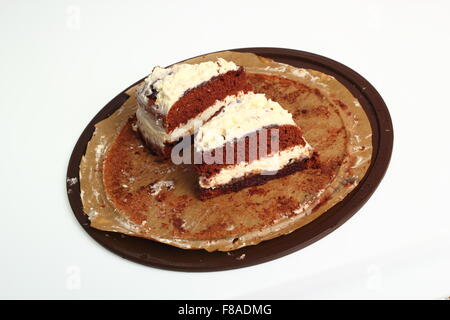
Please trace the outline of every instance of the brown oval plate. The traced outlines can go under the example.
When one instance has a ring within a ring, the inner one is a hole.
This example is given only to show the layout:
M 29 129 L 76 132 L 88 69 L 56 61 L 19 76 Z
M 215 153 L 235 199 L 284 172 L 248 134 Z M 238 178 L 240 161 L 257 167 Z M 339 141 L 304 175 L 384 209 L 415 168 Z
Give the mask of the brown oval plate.
M 230 50 L 232 51 L 252 53 L 297 67 L 316 70 L 335 77 L 341 83 L 357 98 L 365 111 L 372 127 L 372 140 L 373 150 L 371 164 L 365 176 L 355 189 L 336 205 L 313 221 L 291 233 L 253 246 L 246 247 L 230 252 L 208 252 L 204 250 L 185 250 L 146 239 L 129 236 L 118 233 L 101 231 L 90 227 L 88 216 L 84 213 L 80 195 L 79 174 L 80 161 L 93 134 L 96 123 L 108 117 L 118 109 L 130 97 L 125 93 L 128 88 L 118 95 L 103 108 L 91 121 L 81 135 L 75 146 L 70 159 L 67 174 L 67 191 L 70 204 L 78 221 L 87 233 L 104 247 L 124 258 L 146 265 L 166 269 L 188 271 L 212 271 L 232 269 L 253 265 L 275 259 L 303 248 L 335 230 L 357 212 L 373 193 L 385 174 L 390 160 L 393 144 L 393 128 L 388 110 L 382 98 L 371 84 L 356 72 L 337 62 L 322 56 L 302 51 L 279 48 L 243 48 Z M 142 81 L 141 79 L 129 88 Z M 244 255 L 246 259 L 239 259 Z M 72 178 L 77 176 L 78 180 Z

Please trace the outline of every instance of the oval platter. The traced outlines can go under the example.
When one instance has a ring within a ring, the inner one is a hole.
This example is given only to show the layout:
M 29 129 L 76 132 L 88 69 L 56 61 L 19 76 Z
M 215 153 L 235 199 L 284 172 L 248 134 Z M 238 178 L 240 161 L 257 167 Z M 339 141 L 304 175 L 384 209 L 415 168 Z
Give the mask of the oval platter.
M 185 250 L 146 239 L 124 235 L 119 233 L 101 231 L 90 227 L 88 216 L 84 213 L 80 195 L 79 174 L 79 167 L 88 143 L 94 132 L 96 123 L 107 118 L 123 105 L 129 96 L 125 93 L 128 88 L 119 94 L 97 113 L 82 133 L 73 150 L 69 163 L 67 174 L 67 192 L 70 204 L 77 220 L 86 232 L 96 241 L 110 251 L 124 258 L 144 265 L 166 269 L 184 271 L 215 271 L 233 269 L 257 264 L 278 258 L 303 248 L 332 232 L 358 211 L 371 196 L 381 181 L 388 167 L 393 147 L 393 127 L 389 112 L 382 98 L 373 86 L 359 74 L 342 64 L 322 56 L 298 50 L 279 48 L 241 48 L 228 51 L 248 52 L 296 67 L 316 70 L 335 77 L 341 83 L 358 99 L 370 122 L 372 129 L 372 142 L 373 150 L 371 164 L 365 176 L 358 186 L 341 201 L 326 212 L 304 226 L 289 234 L 230 252 L 208 252 L 204 250 Z M 129 87 L 130 88 L 143 80 L 142 79 Z

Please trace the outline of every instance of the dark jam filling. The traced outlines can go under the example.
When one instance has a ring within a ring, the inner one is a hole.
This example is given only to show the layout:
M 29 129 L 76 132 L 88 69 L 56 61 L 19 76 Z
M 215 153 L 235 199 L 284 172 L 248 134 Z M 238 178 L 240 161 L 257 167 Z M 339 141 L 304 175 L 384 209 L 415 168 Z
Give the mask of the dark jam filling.
M 155 90 L 153 86 L 150 86 L 150 88 L 152 92 L 151 94 L 146 96 L 148 99 L 152 100 L 156 100 L 157 98 L 158 91 Z

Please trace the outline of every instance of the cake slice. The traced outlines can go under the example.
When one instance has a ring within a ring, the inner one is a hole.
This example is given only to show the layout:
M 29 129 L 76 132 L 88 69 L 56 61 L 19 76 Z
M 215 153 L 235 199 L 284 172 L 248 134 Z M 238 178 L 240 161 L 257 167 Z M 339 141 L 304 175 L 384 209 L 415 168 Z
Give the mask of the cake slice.
M 300 170 L 316 166 L 316 158 L 312 148 L 303 137 L 302 131 L 295 123 L 291 114 L 277 103 L 269 99 L 263 94 L 248 92 L 224 106 L 218 114 L 201 126 L 194 138 L 195 162 L 194 167 L 199 176 L 200 198 L 206 199 L 226 193 L 235 192 L 247 187 L 263 184 L 269 180 L 288 175 Z
M 136 113 L 138 130 L 149 149 L 159 155 L 170 157 L 171 148 L 182 138 L 194 134 L 197 128 L 214 116 L 222 107 L 240 95 L 250 90 L 249 85 L 246 80 L 244 69 L 231 62 L 219 58 L 215 61 L 210 61 L 197 64 L 178 64 L 168 68 L 155 67 L 150 75 L 145 79 L 144 83 L 137 91 L 138 108 Z

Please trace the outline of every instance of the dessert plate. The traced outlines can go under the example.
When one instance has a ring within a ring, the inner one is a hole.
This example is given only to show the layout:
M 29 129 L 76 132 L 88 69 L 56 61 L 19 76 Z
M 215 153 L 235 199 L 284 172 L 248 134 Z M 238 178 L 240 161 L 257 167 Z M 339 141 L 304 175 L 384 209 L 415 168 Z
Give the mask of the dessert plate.
M 380 182 L 388 166 L 393 146 L 393 131 L 390 116 L 386 106 L 379 94 L 368 81 L 349 68 L 333 60 L 314 54 L 296 50 L 276 48 L 244 48 L 231 51 L 252 53 L 297 67 L 316 70 L 335 77 L 341 83 L 358 99 L 368 118 L 372 129 L 372 157 L 371 164 L 365 176 L 353 191 L 348 194 L 345 198 L 323 214 L 302 227 L 287 235 L 229 252 L 208 252 L 204 250 L 186 250 L 149 240 L 125 235 L 120 233 L 100 231 L 91 227 L 88 217 L 84 212 L 80 194 L 79 175 L 80 162 L 85 152 L 87 145 L 93 134 L 96 123 L 107 118 L 120 108 L 129 97 L 126 92 L 128 88 L 118 95 L 95 116 L 83 132 L 74 148 L 69 164 L 67 175 L 67 191 L 70 203 L 77 220 L 90 236 L 106 248 L 124 258 L 146 265 L 167 269 L 189 271 L 208 271 L 232 269 L 256 264 L 280 257 L 300 249 L 327 235 L 348 220 L 370 197 Z

